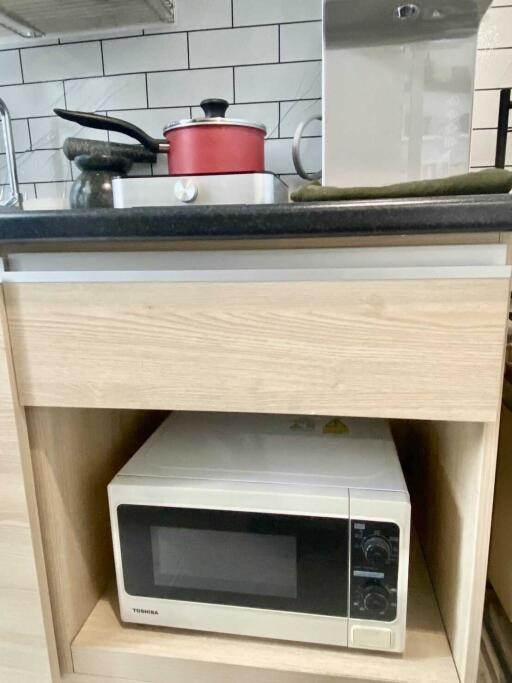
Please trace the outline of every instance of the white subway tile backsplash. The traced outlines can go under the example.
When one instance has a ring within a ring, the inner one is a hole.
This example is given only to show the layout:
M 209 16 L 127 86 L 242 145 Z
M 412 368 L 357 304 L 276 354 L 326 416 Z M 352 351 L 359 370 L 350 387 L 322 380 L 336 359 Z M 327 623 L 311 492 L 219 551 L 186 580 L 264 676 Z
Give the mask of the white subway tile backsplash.
M 267 170 L 279 174 L 294 174 L 295 172 L 292 155 L 292 139 L 266 140 L 266 166 Z M 321 138 L 308 138 L 303 141 L 301 150 L 303 163 L 307 172 L 315 172 L 321 170 L 322 161 Z
M 28 127 L 28 120 L 22 119 L 12 121 L 12 123 L 15 151 L 18 152 L 30 151 L 30 137 Z M 5 148 L 2 134 L 0 136 L 0 154 L 5 154 Z
M 226 115 L 229 118 L 238 119 L 242 119 L 249 122 L 264 124 L 267 129 L 267 137 L 278 137 L 279 111 L 279 103 L 271 102 L 273 103 L 239 104 L 230 105 Z M 193 117 L 202 117 L 204 114 L 200 107 L 194 107 L 192 111 Z
M 50 39 L 0 53 L 0 96 L 6 100 L 15 119 L 13 123 L 15 142 L 19 157 L 20 178 L 30 197 L 59 198 L 69 193 L 72 179 L 80 173 L 63 155 L 61 148 L 67 136 L 135 143 L 132 139 L 119 134 L 83 128 L 53 116 L 56 107 L 107 113 L 134 123 L 155 137 L 163 137 L 163 128 L 171 121 L 203 115 L 198 105 L 203 98 L 221 97 L 233 102 L 227 116 L 264 124 L 268 129 L 267 168 L 287 175 L 293 184 L 299 182 L 293 169 L 290 138 L 297 124 L 306 116 L 320 111 L 321 71 L 321 58 L 321 0 L 262 0 L 258 3 L 244 0 L 225 0 L 187 0 L 178 4 L 177 24 L 171 26 L 126 29 L 64 36 L 58 45 Z M 314 171 L 320 164 L 321 145 L 319 138 L 307 138 L 302 146 L 306 165 Z M 159 155 L 153 174 L 167 174 L 166 155 Z M 306 132 L 308 136 L 320 135 L 321 127 L 315 124 Z M 151 170 L 148 165 L 132 169 L 132 173 L 149 174 Z
M 488 11 L 483 20 L 480 29 L 478 39 L 478 47 L 481 49 L 493 49 L 507 47 L 512 47 L 512 32 L 511 7 L 501 7 L 499 8 L 493 8 Z
M 321 62 L 307 62 L 305 63 L 296 63 L 240 67 L 235 67 L 236 102 L 274 101 L 321 97 Z
M 184 69 L 188 68 L 187 36 L 184 32 L 177 34 L 165 34 L 103 41 L 103 50 L 105 71 L 107 75 L 135 72 L 142 72 Z
M 99 78 L 73 80 L 65 82 L 67 105 L 69 109 L 84 111 L 90 111 L 120 109 L 143 108 L 147 107 L 146 86 L 145 74 L 133 74 L 135 75 L 114 76 Z
M 194 32 L 189 35 L 190 53 L 190 64 L 192 68 L 202 67 L 225 66 L 274 62 L 279 61 L 279 39 L 277 25 L 245 28 Z
M 280 27 L 280 61 L 284 62 L 306 60 L 314 60 L 322 58 L 322 22 L 307 22 L 305 23 L 285 24 Z
M 30 82 L 58 80 L 102 75 L 102 66 L 100 42 L 92 42 L 32 48 L 21 51 L 24 81 Z
M 497 128 L 499 108 L 500 90 L 489 90 L 487 91 L 479 91 L 475 92 L 474 103 L 473 121 L 472 125 L 474 129 L 481 128 Z
M 49 83 L 40 83 L 0 87 L 0 98 L 4 99 L 8 107 L 13 118 L 24 118 L 50 115 L 55 107 L 64 107 L 64 88 L 62 82 L 51 82 Z
M 261 0 L 257 2 L 241 0 L 186 0 L 177 4 L 177 24 L 71 34 L 64 36 L 57 42 L 52 35 L 47 39 L 20 43 L 23 49 L 0 53 L 0 97 L 4 97 L 15 118 L 14 129 L 17 151 L 32 151 L 19 157 L 24 183 L 46 199 L 56 190 L 69 189 L 71 167 L 60 150 L 67 136 L 135 144 L 132 139 L 119 134 L 83 128 L 55 117 L 52 112 L 55 107 L 100 112 L 133 122 L 154 137 L 163 137 L 163 128 L 171 121 L 203 115 L 198 105 L 203 98 L 222 97 L 232 103 L 227 116 L 264 124 L 268 129 L 270 167 L 294 175 L 291 159 L 291 141 L 278 138 L 290 138 L 301 118 L 320 110 L 320 103 L 313 100 L 321 97 L 320 24 L 322 0 Z M 304 146 L 305 156 L 318 154 L 319 142 L 306 140 Z M 152 172 L 167 174 L 166 155 L 160 155 Z M 306 132 L 306 136 L 318 136 L 322 130 L 315 124 Z M 151 168 L 134 168 L 132 173 L 149 173 Z M 79 171 L 73 167 L 73 178 Z
M 36 189 L 38 199 L 43 199 L 64 198 L 68 197 L 72 184 L 69 180 L 62 182 L 58 182 L 36 183 L 35 187 Z
M 247 25 L 267 24 L 313 20 L 319 20 L 322 16 L 322 0 L 233 0 L 234 26 Z
M 25 183 L 33 183 L 51 181 L 63 181 L 71 179 L 70 163 L 65 157 L 61 150 L 46 150 L 44 151 L 33 151 L 18 155 L 18 169 L 20 182 Z
M 493 130 L 474 130 L 472 135 L 471 156 L 470 164 L 472 167 L 495 166 L 495 158 L 497 139 L 497 130 Z M 507 164 L 512 164 L 512 145 L 509 144 L 507 150 Z
M 20 184 L 20 192 L 22 193 L 24 201 L 30 200 L 36 198 L 36 194 L 35 185 L 33 184 Z
M 0 85 L 6 85 L 22 83 L 23 80 L 20 59 L 20 54 L 18 50 L 11 51 L 0 52 Z
M 280 137 L 293 137 L 298 126 L 302 122 L 314 116 L 320 116 L 322 113 L 322 104 L 320 100 L 300 100 L 292 102 L 282 102 L 280 106 L 281 111 L 280 124 Z M 321 122 L 317 121 L 311 123 L 304 131 L 304 137 L 322 136 L 322 126 Z
M 148 33 L 159 33 L 173 31 L 192 31 L 202 29 L 222 28 L 231 26 L 232 18 L 232 13 L 231 0 L 185 0 L 179 2 L 177 6 L 176 21 L 173 26 L 164 26 L 160 25 L 148 27 L 145 32 Z
M 231 68 L 212 69 L 159 73 L 152 73 L 147 75 L 149 103 L 149 107 L 171 107 L 191 105 L 198 105 L 202 99 L 219 97 L 233 102 L 233 73 Z
M 126 110 L 111 112 L 116 117 L 126 120 L 138 126 L 155 138 L 163 138 L 163 130 L 166 125 L 173 121 L 190 118 L 190 107 L 182 108 L 145 109 L 135 110 Z M 115 142 L 131 144 L 137 144 L 133 138 L 117 133 L 110 132 L 110 141 Z
M 32 143 L 32 149 L 36 150 L 47 149 L 57 149 L 62 147 L 66 138 L 71 137 L 108 141 L 108 135 L 106 131 L 97 130 L 81 127 L 74 123 L 61 119 L 56 116 L 51 117 L 43 117 L 30 120 L 30 128 Z
M 476 89 L 504 88 L 512 86 L 512 49 L 500 49 L 496 50 L 480 50 L 477 55 L 475 85 Z
M 472 144 L 471 145 L 471 168 L 494 166 L 495 159 L 500 88 L 512 87 L 512 3 L 508 0 L 495 0 L 492 7 L 484 18 L 479 34 L 475 85 L 477 89 L 474 100 Z M 509 141 L 507 157 L 507 163 L 512 164 L 512 149 Z

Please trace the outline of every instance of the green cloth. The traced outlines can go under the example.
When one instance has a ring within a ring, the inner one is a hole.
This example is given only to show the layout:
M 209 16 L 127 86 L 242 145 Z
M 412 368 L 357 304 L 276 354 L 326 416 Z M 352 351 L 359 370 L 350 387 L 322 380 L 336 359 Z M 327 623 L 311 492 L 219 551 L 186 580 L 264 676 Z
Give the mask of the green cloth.
M 481 171 L 435 180 L 428 180 L 409 182 L 380 187 L 368 187 L 346 188 L 324 187 L 317 183 L 307 185 L 293 192 L 290 198 L 296 202 L 310 202 L 352 200 L 384 199 L 426 197 L 509 193 L 512 189 L 512 173 L 502 169 L 486 169 Z

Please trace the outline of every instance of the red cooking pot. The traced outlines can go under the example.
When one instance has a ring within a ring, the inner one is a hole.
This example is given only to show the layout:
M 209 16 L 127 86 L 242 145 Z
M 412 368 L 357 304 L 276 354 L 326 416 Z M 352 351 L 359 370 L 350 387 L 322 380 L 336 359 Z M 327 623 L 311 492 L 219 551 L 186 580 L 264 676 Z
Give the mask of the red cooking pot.
M 62 118 L 86 127 L 119 132 L 134 138 L 149 150 L 155 153 L 166 153 L 168 158 L 169 175 L 188 175 L 265 172 L 264 144 L 266 132 L 266 126 L 224 117 L 229 104 L 223 99 L 211 99 L 201 102 L 205 117 L 173 122 L 164 129 L 165 141 L 153 138 L 140 128 L 123 120 L 89 113 L 55 109 L 55 113 Z

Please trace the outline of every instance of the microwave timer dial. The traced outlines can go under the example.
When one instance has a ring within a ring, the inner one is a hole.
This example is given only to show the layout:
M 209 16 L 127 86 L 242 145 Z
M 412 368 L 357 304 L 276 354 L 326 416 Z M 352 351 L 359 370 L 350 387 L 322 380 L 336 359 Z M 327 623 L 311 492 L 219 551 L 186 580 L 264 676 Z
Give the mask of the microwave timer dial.
M 386 587 L 378 584 L 369 584 L 364 589 L 361 596 L 361 606 L 371 615 L 385 615 L 389 609 L 390 603 L 390 596 Z
M 362 551 L 365 558 L 369 564 L 374 565 L 388 564 L 390 562 L 392 554 L 392 549 L 390 544 L 387 539 L 381 536 L 372 535 L 366 538 L 365 539 L 362 544 Z
M 368 521 L 352 521 L 351 530 L 350 617 L 389 622 L 396 618 L 397 609 L 398 568 L 400 537 L 400 531 L 396 524 L 388 522 Z

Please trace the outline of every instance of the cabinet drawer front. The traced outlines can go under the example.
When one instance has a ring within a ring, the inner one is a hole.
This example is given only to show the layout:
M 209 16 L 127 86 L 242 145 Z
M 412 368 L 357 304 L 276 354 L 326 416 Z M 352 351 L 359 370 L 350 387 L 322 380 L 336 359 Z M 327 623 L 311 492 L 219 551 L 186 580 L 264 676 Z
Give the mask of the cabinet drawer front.
M 12 283 L 4 285 L 17 379 L 22 405 L 74 407 L 102 407 L 322 414 L 487 421 L 496 419 L 501 393 L 503 348 L 509 295 L 509 278 L 487 279 L 429 279 L 320 282 L 256 282 L 218 283 L 132 282 Z

